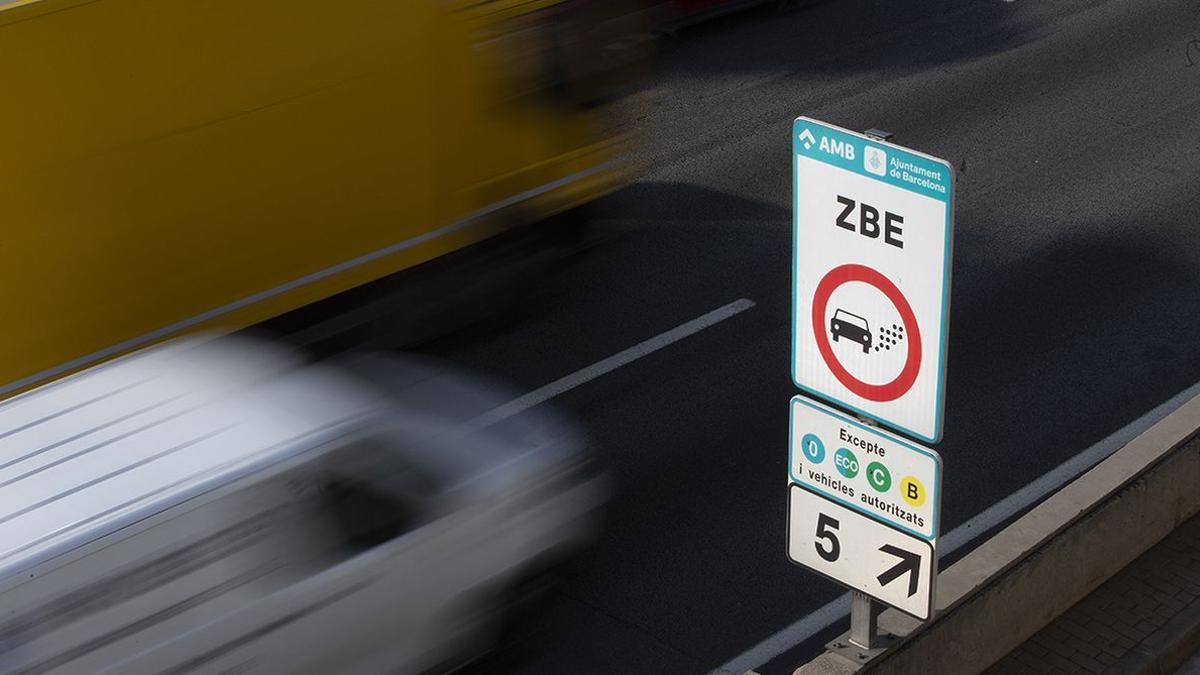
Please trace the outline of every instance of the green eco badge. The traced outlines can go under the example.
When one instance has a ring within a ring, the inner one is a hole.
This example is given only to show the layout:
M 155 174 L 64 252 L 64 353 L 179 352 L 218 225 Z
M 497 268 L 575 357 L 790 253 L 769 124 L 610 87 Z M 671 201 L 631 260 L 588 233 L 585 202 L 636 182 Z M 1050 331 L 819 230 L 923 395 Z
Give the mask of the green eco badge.
M 853 478 L 859 473 L 859 463 L 853 452 L 846 448 L 839 448 L 834 455 L 834 464 L 840 474 L 846 478 Z
M 866 476 L 872 488 L 881 493 L 887 492 L 891 485 L 892 479 L 888 470 L 881 462 L 871 462 L 866 469 Z

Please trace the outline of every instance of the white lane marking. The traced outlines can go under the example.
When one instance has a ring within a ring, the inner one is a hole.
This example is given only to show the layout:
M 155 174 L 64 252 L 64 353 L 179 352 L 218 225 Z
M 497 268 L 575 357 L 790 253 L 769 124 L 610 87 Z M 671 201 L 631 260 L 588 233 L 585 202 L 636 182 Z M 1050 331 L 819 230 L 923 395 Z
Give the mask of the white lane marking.
M 980 534 L 989 530 L 1091 468 L 1200 393 L 1200 381 L 1097 443 L 1064 462 L 1011 495 L 978 514 L 939 539 L 937 552 L 940 558 L 969 543 Z M 786 627 L 714 670 L 708 675 L 741 675 L 764 664 L 810 638 L 848 615 L 850 594 L 846 593 Z
M 467 431 L 477 430 L 521 413 L 577 387 L 734 316 L 755 306 L 753 301 L 743 298 L 725 305 L 568 375 L 530 392 L 477 417 L 466 425 Z

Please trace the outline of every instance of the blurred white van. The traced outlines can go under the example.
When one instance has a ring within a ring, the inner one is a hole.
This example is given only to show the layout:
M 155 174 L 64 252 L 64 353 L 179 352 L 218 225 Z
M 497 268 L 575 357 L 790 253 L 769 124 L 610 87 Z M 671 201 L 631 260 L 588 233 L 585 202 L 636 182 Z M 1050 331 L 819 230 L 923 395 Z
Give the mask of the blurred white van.
M 224 338 L 171 344 L 113 362 L 28 393 L 0 406 L 0 673 L 340 673 L 419 672 L 456 662 L 473 651 L 519 588 L 594 539 L 605 482 L 568 426 L 546 414 L 481 418 L 505 400 L 503 394 L 425 364 L 379 356 L 314 366 L 285 351 L 242 340 Z

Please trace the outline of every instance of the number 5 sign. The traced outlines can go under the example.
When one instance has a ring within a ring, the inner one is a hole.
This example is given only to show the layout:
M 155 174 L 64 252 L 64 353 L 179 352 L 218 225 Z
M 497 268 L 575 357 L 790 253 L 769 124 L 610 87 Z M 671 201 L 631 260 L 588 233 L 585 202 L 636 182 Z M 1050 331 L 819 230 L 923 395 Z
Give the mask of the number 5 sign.
M 788 555 L 791 560 L 922 620 L 927 620 L 932 616 L 936 566 L 933 543 L 908 535 L 820 496 L 796 484 L 789 486 Z

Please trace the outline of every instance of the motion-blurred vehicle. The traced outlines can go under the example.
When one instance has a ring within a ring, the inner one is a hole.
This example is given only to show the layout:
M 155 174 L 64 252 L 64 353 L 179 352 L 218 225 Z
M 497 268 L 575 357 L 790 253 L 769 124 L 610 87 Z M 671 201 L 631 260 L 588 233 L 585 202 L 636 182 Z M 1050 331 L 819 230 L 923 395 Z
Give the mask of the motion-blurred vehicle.
M 228 330 L 252 324 L 591 201 L 625 182 L 624 143 L 599 107 L 644 67 L 649 48 L 638 3 L 628 0 L 341 0 L 215 0 L 204 2 L 156 2 L 149 0 L 24 0 L 0 3 L 0 92 L 0 196 L 6 228 L 0 250 L 0 301 L 9 320 L 0 336 L 0 397 L 172 335 L 208 328 Z
M 500 392 L 430 364 L 391 357 L 348 357 L 338 364 L 313 365 L 277 348 L 225 337 L 211 342 L 194 338 L 146 350 L 22 394 L 0 408 L 0 673 L 290 672 L 321 673 L 422 672 L 460 663 L 480 648 L 497 622 L 555 565 L 593 540 L 605 482 L 569 425 L 545 412 L 504 417 Z

